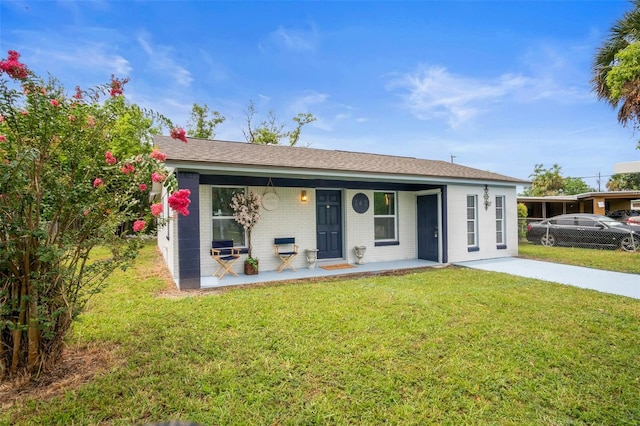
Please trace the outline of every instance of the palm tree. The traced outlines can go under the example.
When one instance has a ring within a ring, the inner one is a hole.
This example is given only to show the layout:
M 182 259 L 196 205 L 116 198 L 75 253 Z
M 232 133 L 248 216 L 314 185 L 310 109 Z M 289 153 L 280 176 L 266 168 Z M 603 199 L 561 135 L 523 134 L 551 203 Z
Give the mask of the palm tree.
M 623 96 L 613 96 L 607 83 L 607 76 L 616 63 L 616 55 L 632 43 L 640 41 L 640 0 L 632 0 L 633 8 L 629 11 L 611 27 L 608 38 L 599 49 L 596 54 L 592 66 L 592 87 L 598 98 L 606 101 L 615 109 L 622 100 L 617 120 L 623 125 L 627 125 L 628 121 L 640 117 L 640 81 L 630 81 L 625 84 Z

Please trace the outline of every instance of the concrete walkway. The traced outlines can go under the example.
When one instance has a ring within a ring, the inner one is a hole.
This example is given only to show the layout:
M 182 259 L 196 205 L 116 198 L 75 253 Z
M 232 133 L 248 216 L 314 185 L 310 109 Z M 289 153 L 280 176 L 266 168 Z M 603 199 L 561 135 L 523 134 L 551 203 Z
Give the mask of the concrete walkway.
M 613 272 L 589 268 L 512 257 L 462 262 L 456 263 L 456 265 L 466 267 L 504 273 L 580 287 L 593 290 L 640 299 L 640 275 L 636 274 Z

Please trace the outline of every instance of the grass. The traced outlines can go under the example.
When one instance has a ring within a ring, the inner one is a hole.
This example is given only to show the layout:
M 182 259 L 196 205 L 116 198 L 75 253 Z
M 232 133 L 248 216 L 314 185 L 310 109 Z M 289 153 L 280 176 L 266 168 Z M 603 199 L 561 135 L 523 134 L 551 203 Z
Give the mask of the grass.
M 633 253 L 625 252 L 621 250 L 604 250 L 585 248 L 561 247 L 547 247 L 530 243 L 526 241 L 521 241 L 519 245 L 519 257 L 588 267 L 605 270 L 628 273 L 640 274 L 640 252 Z
M 453 267 L 405 275 L 239 289 L 196 296 L 157 297 L 167 284 L 158 272 L 159 257 L 154 247 L 146 246 L 135 268 L 114 274 L 106 291 L 96 297 L 74 330 L 70 345 L 91 345 L 116 350 L 122 361 L 86 383 L 52 399 L 28 399 L 0 413 L 0 424 L 37 425 L 143 424 L 180 418 L 206 425 L 484 424 L 499 425 L 541 424 L 554 425 L 601 424 L 640 424 L 640 301 L 622 297 L 501 274 Z

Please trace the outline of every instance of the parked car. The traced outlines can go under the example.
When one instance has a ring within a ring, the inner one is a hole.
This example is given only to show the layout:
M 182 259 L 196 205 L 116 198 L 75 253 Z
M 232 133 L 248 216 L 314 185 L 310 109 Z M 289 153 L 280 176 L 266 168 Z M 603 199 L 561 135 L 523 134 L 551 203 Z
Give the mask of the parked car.
M 640 210 L 617 210 L 606 215 L 619 221 L 627 223 L 633 225 L 640 226 Z
M 526 236 L 527 240 L 534 243 L 549 246 L 558 245 L 580 247 L 618 248 L 631 252 L 640 250 L 640 227 L 632 226 L 606 216 L 590 214 L 566 214 L 553 217 L 543 221 L 528 224 Z

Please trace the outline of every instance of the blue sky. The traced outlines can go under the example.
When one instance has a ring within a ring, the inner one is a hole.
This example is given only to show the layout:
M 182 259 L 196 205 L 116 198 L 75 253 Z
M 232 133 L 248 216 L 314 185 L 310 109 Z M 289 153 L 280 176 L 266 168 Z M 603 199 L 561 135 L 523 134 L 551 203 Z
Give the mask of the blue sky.
M 71 94 L 76 85 L 87 87 L 108 82 L 111 74 L 132 79 L 125 90 L 130 101 L 159 112 L 185 127 L 193 103 L 206 104 L 228 119 L 217 129 L 217 139 L 244 141 L 245 113 L 249 99 L 254 101 L 259 122 L 271 110 L 287 125 L 298 112 L 312 112 L 319 120 L 304 128 L 301 143 L 315 148 L 370 152 L 451 161 L 527 180 L 536 163 L 561 165 L 564 176 L 580 177 L 597 189 L 597 174 L 601 174 L 602 191 L 615 162 L 640 161 L 640 151 L 634 148 L 640 135 L 618 125 L 615 111 L 594 97 L 590 85 L 590 62 L 614 21 L 632 6 L 628 1 L 528 1 L 300 2 L 134 1 L 4 1 L 0 2 L 0 57 L 10 49 L 20 51 L 24 63 L 41 75 L 50 73 L 60 79 Z

